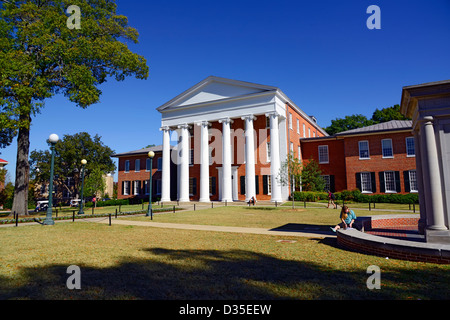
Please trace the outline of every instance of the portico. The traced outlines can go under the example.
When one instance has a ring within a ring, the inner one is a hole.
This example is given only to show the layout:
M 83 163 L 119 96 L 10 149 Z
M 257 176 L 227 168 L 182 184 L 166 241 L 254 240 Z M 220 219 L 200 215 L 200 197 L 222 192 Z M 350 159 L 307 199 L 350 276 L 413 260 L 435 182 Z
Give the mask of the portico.
M 227 202 L 248 200 L 252 198 L 279 202 L 288 199 L 289 191 L 288 186 L 282 186 L 277 178 L 282 163 L 288 156 L 287 108 L 293 104 L 279 88 L 217 77 L 209 77 L 157 109 L 162 114 L 163 150 L 170 150 L 170 137 L 177 143 L 177 157 L 178 172 L 178 200 L 185 203 L 195 199 L 201 202 L 208 202 L 212 199 Z M 170 199 L 170 152 L 165 151 L 163 155 L 162 176 L 162 201 Z M 308 116 L 303 115 L 309 122 L 314 123 Z

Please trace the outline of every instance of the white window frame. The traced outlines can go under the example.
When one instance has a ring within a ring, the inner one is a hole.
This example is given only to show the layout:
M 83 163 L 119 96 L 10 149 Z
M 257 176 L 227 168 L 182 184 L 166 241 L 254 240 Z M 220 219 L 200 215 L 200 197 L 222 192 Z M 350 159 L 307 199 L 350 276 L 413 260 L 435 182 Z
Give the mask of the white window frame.
M 304 122 L 303 125 L 303 138 L 306 138 L 306 126 Z
M 412 193 L 417 193 L 419 192 L 418 189 L 417 175 L 417 171 L 415 170 L 411 170 L 409 171 L 408 172 L 409 177 L 410 191 Z M 415 188 L 413 188 L 413 185 L 415 185 Z
M 370 152 L 369 141 L 367 140 L 361 140 L 363 141 L 358 141 L 359 153 L 359 159 L 361 160 L 365 160 L 370 159 Z M 361 152 L 364 151 L 366 151 L 361 148 L 362 143 L 367 143 L 367 157 L 363 157 L 361 156 Z
M 300 134 L 300 122 L 298 118 L 296 119 L 297 125 L 297 134 Z
M 124 182 L 123 187 L 123 195 L 130 195 L 130 185 L 131 181 L 122 181 Z
M 393 147 L 392 139 L 383 139 L 381 140 L 382 148 L 382 158 L 394 158 Z M 390 151 L 391 155 L 385 155 L 385 150 L 389 150 L 390 148 Z M 390 144 L 389 148 L 386 148 L 385 145 L 386 142 L 389 142 Z
M 136 189 L 139 184 L 140 187 L 140 180 L 134 180 L 134 186 L 133 195 L 138 195 L 140 194 L 140 190 L 138 189 L 137 191 Z
M 372 193 L 375 191 L 373 190 L 372 189 L 372 181 L 371 172 L 362 172 L 360 173 L 361 185 L 361 193 Z
M 125 164 L 124 173 L 129 173 L 130 163 L 130 161 L 129 160 L 125 160 Z
M 266 142 L 266 155 L 267 163 L 271 162 L 270 146 L 270 142 Z
M 407 157 L 415 157 L 415 142 L 414 137 L 406 137 L 405 141 L 406 149 L 406 153 Z M 408 141 L 412 141 L 412 147 L 414 151 L 414 154 L 411 154 L 409 153 L 410 149 L 408 147 Z
M 318 154 L 319 164 L 328 164 L 329 162 L 329 156 L 328 145 L 322 145 L 318 146 Z M 323 159 L 323 156 L 326 155 L 326 159 Z M 324 152 L 324 149 L 326 149 L 326 152 Z M 322 152 L 321 150 L 322 148 Z
M 396 187 L 395 172 L 393 171 L 384 171 L 384 177 L 385 189 L 385 193 L 397 193 Z M 393 189 L 389 188 L 391 187 L 390 185 L 388 189 L 388 183 L 393 185 Z M 390 179 L 392 176 L 392 181 L 388 181 L 388 175 Z
M 293 130 L 291 129 L 293 129 L 292 118 L 292 113 L 289 113 L 289 129 Z

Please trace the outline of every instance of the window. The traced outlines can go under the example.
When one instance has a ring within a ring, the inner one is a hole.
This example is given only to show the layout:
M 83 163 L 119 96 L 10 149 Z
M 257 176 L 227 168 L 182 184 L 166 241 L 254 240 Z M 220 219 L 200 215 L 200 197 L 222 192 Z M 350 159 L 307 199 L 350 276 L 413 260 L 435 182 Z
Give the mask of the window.
M 385 192 L 397 192 L 396 187 L 396 183 L 394 171 L 386 171 L 384 172 L 385 184 Z
M 306 127 L 304 123 L 303 124 L 303 137 L 306 138 Z
M 157 159 L 157 169 L 158 171 L 162 170 L 162 159 L 161 157 Z
M 318 147 L 319 159 L 319 163 L 329 163 L 328 146 L 329 145 L 324 145 L 326 146 L 320 146 Z
M 144 185 L 145 195 L 149 195 L 149 180 L 144 180 Z
M 150 170 L 150 160 L 152 159 L 148 158 L 146 160 L 146 171 L 149 172 Z
M 130 181 L 125 181 L 121 182 L 123 183 L 122 192 L 123 190 L 123 195 L 129 195 L 130 193 Z
M 299 144 L 298 148 L 298 152 L 297 157 L 300 162 L 301 160 L 301 148 Z
M 136 159 L 135 162 L 135 172 L 140 172 L 140 159 Z
M 125 168 L 124 172 L 127 173 L 129 172 L 130 165 L 130 161 L 129 160 L 125 160 Z
M 290 152 L 293 156 L 294 152 L 294 147 L 293 142 L 290 142 Z
M 368 141 L 359 141 L 359 159 L 370 159 L 369 149 L 369 145 Z
M 361 180 L 361 192 L 364 193 L 369 193 L 373 192 L 372 188 L 371 173 L 369 172 L 362 172 L 361 174 L 360 172 Z
M 412 137 L 407 137 L 406 140 L 406 149 L 407 157 L 414 157 L 415 155 L 415 145 L 414 138 Z
M 161 195 L 161 180 L 155 180 L 156 188 L 156 195 Z
M 392 140 L 393 139 L 383 139 L 382 142 L 382 157 L 385 158 L 393 158 Z
M 270 127 L 270 116 L 268 117 L 266 117 L 266 129 L 269 129 Z
M 140 193 L 140 189 L 141 181 L 137 180 L 133 182 L 133 194 L 135 195 L 139 195 Z
M 409 172 L 409 182 L 410 192 L 418 192 L 417 175 L 416 170 L 412 170 L 410 171 Z
M 331 189 L 331 186 L 330 175 L 323 175 L 321 176 L 325 183 L 325 185 L 324 190 L 326 191 Z
M 299 119 L 296 120 L 297 124 L 297 133 L 300 134 L 300 126 Z
M 209 180 L 209 190 L 210 196 L 216 194 L 216 177 L 210 177 Z
M 270 146 L 270 142 L 267 142 L 266 145 L 266 154 L 267 162 L 270 162 L 271 161 Z
M 196 178 L 189 178 L 189 192 L 190 196 L 196 195 L 196 186 L 197 188 L 196 182 Z
M 312 129 L 308 128 L 308 137 L 311 137 L 311 130 Z
M 292 121 L 292 113 L 289 113 L 289 128 L 292 129 L 294 128 L 291 126 L 293 126 Z
M 190 152 L 189 165 L 194 165 L 194 149 L 190 149 Z

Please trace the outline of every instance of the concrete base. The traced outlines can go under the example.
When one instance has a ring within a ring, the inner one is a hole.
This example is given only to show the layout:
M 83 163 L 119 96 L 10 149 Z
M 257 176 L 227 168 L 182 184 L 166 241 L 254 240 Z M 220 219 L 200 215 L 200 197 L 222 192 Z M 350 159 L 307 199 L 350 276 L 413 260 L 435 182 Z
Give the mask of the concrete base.
M 448 230 L 443 231 L 431 230 L 426 230 L 425 232 L 426 242 L 429 243 L 433 243 L 450 244 L 450 231 Z

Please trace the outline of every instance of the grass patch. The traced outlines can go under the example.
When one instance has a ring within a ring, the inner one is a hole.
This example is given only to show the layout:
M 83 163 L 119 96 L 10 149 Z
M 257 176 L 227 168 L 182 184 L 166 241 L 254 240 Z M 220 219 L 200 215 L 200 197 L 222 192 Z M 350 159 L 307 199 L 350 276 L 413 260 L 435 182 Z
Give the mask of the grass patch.
M 450 266 L 387 259 L 345 251 L 336 247 L 335 239 L 300 238 L 242 234 L 120 226 L 78 222 L 74 223 L 59 223 L 52 227 L 36 226 L 0 229 L 0 240 L 3 245 L 0 260 L 0 299 L 353 299 L 449 299 Z M 366 286 L 367 275 L 366 270 L 369 265 L 378 265 L 382 272 L 382 290 L 368 290 Z M 78 265 L 81 269 L 81 290 L 70 290 L 66 289 L 67 269 L 71 265 Z M 294 243 L 276 241 L 281 239 L 297 241 Z
M 224 206 L 193 211 L 178 211 L 174 213 L 170 212 L 163 214 L 154 216 L 153 220 L 159 222 L 192 224 L 221 226 L 271 228 L 276 228 L 289 223 L 306 224 L 310 224 L 322 226 L 333 226 L 340 222 L 339 216 L 341 210 L 317 208 L 305 208 L 277 207 L 253 207 Z M 381 214 L 398 214 L 398 212 L 378 211 L 359 211 L 355 209 L 355 213 L 357 216 L 363 216 Z M 125 217 L 126 220 L 149 221 L 149 217 Z

